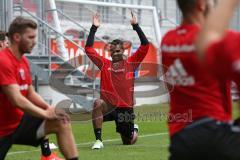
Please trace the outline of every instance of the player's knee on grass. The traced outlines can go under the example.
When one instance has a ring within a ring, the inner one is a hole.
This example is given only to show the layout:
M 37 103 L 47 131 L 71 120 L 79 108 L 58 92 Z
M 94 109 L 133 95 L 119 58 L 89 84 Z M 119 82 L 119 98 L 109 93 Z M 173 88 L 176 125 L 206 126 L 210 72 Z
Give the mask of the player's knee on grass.
M 136 132 L 134 130 L 134 132 L 131 137 L 127 137 L 123 135 L 121 135 L 122 141 L 124 146 L 125 145 L 132 145 L 136 143 L 137 141 L 138 136 Z
M 132 108 L 117 108 L 117 117 L 115 121 L 116 123 L 116 131 L 121 134 L 122 141 L 124 145 L 131 145 L 135 143 L 137 139 L 137 134 L 134 129 L 134 123 L 135 115 Z
M 128 137 L 122 136 L 121 134 L 121 140 L 122 138 L 123 145 L 131 145 L 132 143 L 131 144 L 132 139 Z
M 120 133 L 122 141 L 124 145 L 130 145 L 134 144 L 137 140 L 137 134 L 134 130 L 133 125 L 135 124 L 128 122 L 121 122 L 123 123 L 118 123 L 117 126 L 117 132 Z
M 135 144 L 137 141 L 138 137 L 138 133 L 135 131 L 134 130 L 133 137 L 131 143 L 131 144 Z

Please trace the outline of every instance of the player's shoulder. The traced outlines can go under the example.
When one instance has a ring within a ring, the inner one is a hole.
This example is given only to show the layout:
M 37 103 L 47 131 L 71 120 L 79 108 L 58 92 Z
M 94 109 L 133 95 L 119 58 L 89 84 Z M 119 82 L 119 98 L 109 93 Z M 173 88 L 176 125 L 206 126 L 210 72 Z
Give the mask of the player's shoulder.
M 228 36 L 233 35 L 239 35 L 240 33 L 240 32 L 232 29 L 228 29 L 226 32 L 227 37 Z
M 23 55 L 22 58 L 22 62 L 29 68 L 30 68 L 30 64 L 26 56 Z
M 225 46 L 231 44 L 231 45 L 233 44 L 237 44 L 238 46 L 238 43 L 231 43 L 235 40 L 234 39 L 236 40 L 238 37 L 239 40 L 240 36 L 240 33 L 238 31 L 232 30 L 228 29 L 230 30 L 226 30 L 225 35 L 220 39 L 212 41 L 208 44 L 207 49 L 207 50 L 211 50 L 215 49 L 216 51 L 216 48 L 221 48 Z M 234 41 L 236 42 L 238 41 L 236 41 Z
M 225 33 L 225 34 L 222 38 L 211 42 L 207 47 L 207 51 L 213 51 L 211 52 L 218 51 L 216 52 L 222 51 L 227 49 L 228 51 L 233 50 L 240 50 L 239 43 L 236 43 L 240 41 L 240 33 L 239 31 L 231 30 L 227 30 Z M 221 53 L 226 53 L 226 54 L 229 52 L 223 52 Z
M 162 43 L 165 43 L 172 39 L 175 35 L 176 37 L 177 28 L 170 30 L 167 32 L 166 33 L 163 37 L 162 39 Z
M 27 58 L 25 57 L 27 56 L 22 56 L 22 61 L 25 63 L 29 63 Z
M 0 51 L 0 64 L 2 67 L 12 65 L 12 61 L 9 55 L 9 53 L 8 49 L 3 49 L 5 50 Z
M 240 32 L 235 30 L 227 30 L 224 38 L 222 39 L 229 39 L 239 41 L 240 39 Z
M 199 27 L 196 25 L 183 25 L 176 27 L 176 28 L 169 31 L 165 34 L 162 40 L 162 44 L 181 43 L 193 42 L 196 36 L 198 31 L 199 31 Z

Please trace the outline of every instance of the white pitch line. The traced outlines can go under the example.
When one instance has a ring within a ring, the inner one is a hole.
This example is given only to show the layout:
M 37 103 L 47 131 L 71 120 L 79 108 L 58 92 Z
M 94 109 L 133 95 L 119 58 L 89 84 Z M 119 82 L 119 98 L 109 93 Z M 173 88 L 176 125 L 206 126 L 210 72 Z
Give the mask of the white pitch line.
M 40 151 L 40 149 L 35 149 L 37 150 L 25 151 L 20 151 L 10 152 L 7 154 L 8 156 L 18 154 L 22 154 L 27 153 Z M 159 133 L 151 134 L 141 135 L 137 137 L 142 138 L 150 137 L 159 136 L 168 135 L 168 133 L 164 132 L 166 133 Z M 94 141 L 90 142 L 75 144 L 78 146 L 90 145 L 91 144 L 95 142 L 92 142 Z M 110 142 L 121 141 L 121 139 L 109 139 L 107 140 L 102 141 L 104 142 Z
M 143 138 L 157 136 L 166 135 L 169 133 L 156 133 L 154 134 L 149 134 L 137 136 L 140 138 Z M 106 140 L 103 140 L 103 142 L 110 142 L 121 141 L 121 139 L 110 139 Z M 77 146 L 80 146 L 92 144 L 95 142 L 93 141 L 91 142 L 89 142 L 77 144 Z

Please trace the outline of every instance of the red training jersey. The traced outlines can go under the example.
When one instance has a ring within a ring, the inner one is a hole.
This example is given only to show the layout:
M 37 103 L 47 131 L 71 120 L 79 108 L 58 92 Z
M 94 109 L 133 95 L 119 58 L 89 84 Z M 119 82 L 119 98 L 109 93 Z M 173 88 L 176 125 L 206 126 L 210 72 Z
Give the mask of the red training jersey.
M 214 77 L 207 73 L 207 72 L 197 56 L 194 43 L 197 35 L 199 31 L 199 27 L 195 25 L 183 25 L 167 33 L 163 39 L 161 47 L 162 51 L 164 69 L 166 74 L 165 76 L 167 83 L 171 85 L 170 96 L 170 109 L 168 123 L 171 136 L 178 132 L 189 124 L 193 121 L 197 120 L 204 117 L 208 117 L 213 118 L 217 120 L 227 121 L 231 119 L 231 105 L 230 86 L 230 82 L 219 83 Z
M 233 32 L 228 32 L 222 40 L 217 41 L 210 44 L 209 45 L 206 51 L 205 62 L 206 66 L 208 67 L 210 72 L 216 76 L 220 81 L 228 80 L 232 80 L 236 82 L 239 92 L 240 90 L 240 39 L 240 33 L 232 31 Z
M 101 71 L 101 81 L 100 86 L 101 84 L 100 93 L 101 97 L 100 98 L 104 100 L 106 102 L 117 107 L 132 107 L 134 104 L 133 98 L 134 94 L 134 72 L 138 67 L 145 57 L 147 53 L 149 48 L 149 44 L 147 45 L 141 45 L 139 49 L 131 56 L 126 60 L 123 60 L 116 63 L 113 63 L 109 60 L 102 57 L 97 53 L 93 47 L 86 47 L 85 49 L 88 56 L 93 62 Z
M 0 52 L 0 86 L 4 86 L 10 85 L 13 84 L 18 84 L 20 89 L 21 94 L 26 97 L 28 92 L 28 88 L 32 83 L 32 81 L 30 73 L 29 64 L 27 60 L 24 56 L 19 60 L 14 56 L 8 48 L 7 48 Z M 0 88 L 0 137 L 2 137 L 11 134 L 18 126 L 22 118 L 23 114 L 23 113 L 20 109 L 13 105 L 11 103 L 8 99 L 6 95 L 2 92 L 1 87 Z

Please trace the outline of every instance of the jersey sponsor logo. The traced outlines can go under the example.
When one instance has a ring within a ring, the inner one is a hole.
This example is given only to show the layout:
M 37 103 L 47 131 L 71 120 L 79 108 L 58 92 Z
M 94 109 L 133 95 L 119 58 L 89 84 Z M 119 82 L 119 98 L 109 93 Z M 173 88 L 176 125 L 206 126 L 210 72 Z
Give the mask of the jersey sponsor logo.
M 118 63 L 113 63 L 112 66 L 111 66 L 108 68 L 107 69 L 108 71 L 117 73 L 124 72 L 125 72 L 125 68 L 120 66 L 120 64 Z
M 115 69 L 110 67 L 106 70 L 111 71 L 116 73 L 125 72 L 125 68 L 119 69 Z
M 169 68 L 166 74 L 167 81 L 171 83 L 172 85 L 187 86 L 191 86 L 195 84 L 195 80 L 194 77 L 189 75 L 186 71 L 180 59 L 176 59 L 174 62 Z
M 165 45 L 165 43 L 162 47 L 162 51 L 164 52 L 171 53 L 191 53 L 195 51 L 195 46 L 193 44 L 189 45 L 186 44 L 182 45 Z

